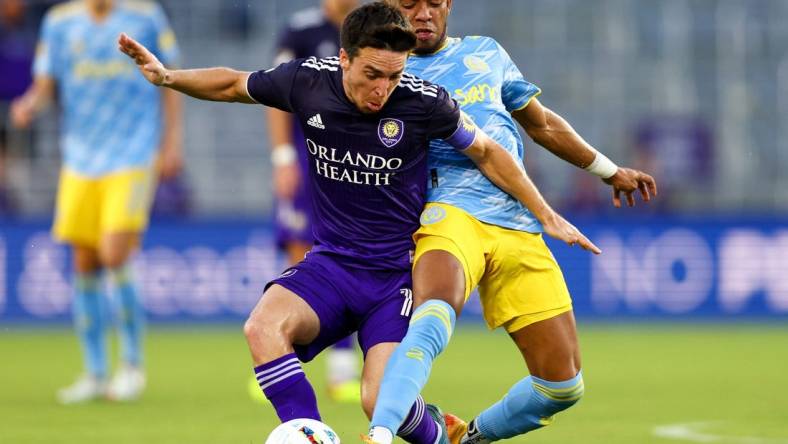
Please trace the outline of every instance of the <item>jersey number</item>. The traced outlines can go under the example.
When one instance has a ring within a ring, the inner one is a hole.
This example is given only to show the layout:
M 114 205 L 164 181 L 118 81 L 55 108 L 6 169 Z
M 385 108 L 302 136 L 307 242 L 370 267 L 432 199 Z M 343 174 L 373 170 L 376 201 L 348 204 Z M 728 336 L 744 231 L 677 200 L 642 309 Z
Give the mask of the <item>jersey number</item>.
M 405 299 L 402 308 L 401 312 L 401 316 L 409 317 L 411 313 L 413 302 L 412 290 L 408 288 L 404 288 L 400 290 L 400 294 L 402 294 Z

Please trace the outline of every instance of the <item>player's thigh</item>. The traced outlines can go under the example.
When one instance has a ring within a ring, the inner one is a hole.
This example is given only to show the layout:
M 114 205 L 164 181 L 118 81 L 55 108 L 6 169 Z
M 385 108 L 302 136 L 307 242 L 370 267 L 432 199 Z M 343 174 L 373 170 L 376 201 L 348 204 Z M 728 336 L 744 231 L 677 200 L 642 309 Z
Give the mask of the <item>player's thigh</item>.
M 263 329 L 266 334 L 272 332 L 289 340 L 293 350 L 302 362 L 309 362 L 322 351 L 355 331 L 357 322 L 352 316 L 348 295 L 357 292 L 363 285 L 359 280 L 359 275 L 365 274 L 349 267 L 338 258 L 332 255 L 311 253 L 302 261 L 288 269 L 268 284 L 260 302 L 250 318 L 250 328 Z M 266 300 L 273 296 L 271 290 L 279 287 L 298 298 L 294 302 L 303 312 L 308 313 L 308 318 L 299 315 L 298 332 L 292 332 L 285 323 L 286 316 L 265 312 Z M 379 293 L 373 289 L 363 293 L 368 298 Z M 386 326 L 380 326 L 381 331 Z
M 102 234 L 109 233 L 143 232 L 147 227 L 155 183 L 154 170 L 150 167 L 138 167 L 111 173 L 101 178 L 101 189 L 102 193 L 100 221 L 100 227 Z
M 462 306 L 483 275 L 485 266 L 484 258 L 485 252 L 483 243 L 477 232 L 479 222 L 463 211 L 453 206 L 439 203 L 427 203 L 421 217 L 421 226 L 414 235 L 416 246 L 413 275 L 414 283 L 414 298 L 417 306 L 426 299 L 438 298 L 447 301 L 459 313 Z
M 141 232 L 111 232 L 102 234 L 100 241 L 99 252 L 102 265 L 109 268 L 116 268 L 125 264 L 134 251 L 138 250 L 141 240 Z
M 57 240 L 65 243 L 98 249 L 100 237 L 101 191 L 99 180 L 94 178 L 81 175 L 64 167 L 61 171 L 59 180 L 54 219 L 52 230 L 53 237 Z
M 320 330 L 320 319 L 314 309 L 301 297 L 293 291 L 278 284 L 274 284 L 268 287 L 252 311 L 247 322 L 247 328 L 253 329 L 255 333 L 269 341 L 280 340 L 290 345 L 297 344 L 308 344 L 316 338 Z M 278 357 L 274 355 L 271 359 Z
M 479 285 L 480 299 L 485 319 L 491 328 L 503 327 L 510 333 L 537 322 L 554 317 L 572 309 L 571 299 L 560 268 L 540 235 L 497 227 L 490 227 L 490 231 L 494 232 L 496 240 L 493 252 L 487 259 L 487 270 Z
M 78 273 L 82 274 L 95 273 L 101 269 L 101 263 L 97 249 L 93 247 L 81 245 L 72 245 L 72 257 L 74 270 Z
M 563 381 L 575 377 L 581 368 L 581 360 L 574 316 L 572 311 L 568 311 L 551 318 L 539 321 L 510 333 L 511 337 L 521 352 L 532 375 L 544 379 L 552 381 Z
M 413 269 L 414 304 L 416 308 L 429 299 L 437 299 L 445 301 L 453 307 L 456 313 L 460 313 L 465 301 L 465 272 L 462 264 L 455 254 L 442 249 L 433 249 L 422 254 L 416 262 Z M 425 240 L 427 242 L 436 240 L 435 236 Z
M 369 349 L 366 354 L 362 371 L 361 386 L 361 391 L 362 407 L 369 418 L 371 418 L 387 362 L 399 343 L 397 342 L 387 342 L 377 344 Z

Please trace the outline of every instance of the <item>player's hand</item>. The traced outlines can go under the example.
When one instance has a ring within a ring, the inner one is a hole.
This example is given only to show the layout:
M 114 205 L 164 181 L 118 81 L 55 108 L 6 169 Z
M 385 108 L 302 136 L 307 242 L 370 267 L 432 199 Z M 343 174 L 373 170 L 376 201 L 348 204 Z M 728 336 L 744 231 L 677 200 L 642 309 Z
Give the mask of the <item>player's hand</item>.
M 633 169 L 619 167 L 616 174 L 607 179 L 603 179 L 606 184 L 613 186 L 613 203 L 616 208 L 621 208 L 621 192 L 625 194 L 628 206 L 632 208 L 635 204 L 634 192 L 639 191 L 642 198 L 645 202 L 650 201 L 652 196 L 657 197 L 657 187 L 656 182 L 653 177 L 641 171 Z
M 544 229 L 545 233 L 556 239 L 566 242 L 569 246 L 579 245 L 584 249 L 590 251 L 595 254 L 600 254 L 601 250 L 584 235 L 574 226 L 557 213 L 552 212 L 550 216 L 540 221 Z
M 292 200 L 295 196 L 301 180 L 301 174 L 298 163 L 291 163 L 293 164 L 276 166 L 273 169 L 273 180 L 274 190 L 277 198 L 287 200 Z
M 13 101 L 11 105 L 10 112 L 11 122 L 14 127 L 22 129 L 30 126 L 35 115 L 35 112 L 32 101 L 23 96 Z
M 184 164 L 182 150 L 177 146 L 170 144 L 171 145 L 166 145 L 161 148 L 157 160 L 157 168 L 160 178 L 165 180 L 174 178 L 181 173 Z
M 163 85 L 167 79 L 168 70 L 164 66 L 148 49 L 124 33 L 121 33 L 118 40 L 119 50 L 134 60 L 144 77 L 153 84 L 159 86 Z

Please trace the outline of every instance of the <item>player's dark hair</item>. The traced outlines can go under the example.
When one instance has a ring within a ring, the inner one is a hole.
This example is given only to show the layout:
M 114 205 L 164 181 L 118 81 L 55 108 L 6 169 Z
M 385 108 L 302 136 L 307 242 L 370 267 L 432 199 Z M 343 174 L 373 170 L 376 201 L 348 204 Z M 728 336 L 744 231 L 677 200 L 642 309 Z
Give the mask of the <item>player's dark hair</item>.
M 369 47 L 397 52 L 409 52 L 416 46 L 417 38 L 409 22 L 398 9 L 382 1 L 377 1 L 362 6 L 352 11 L 346 18 L 343 23 L 340 35 L 341 46 L 351 59 L 357 55 L 360 49 Z

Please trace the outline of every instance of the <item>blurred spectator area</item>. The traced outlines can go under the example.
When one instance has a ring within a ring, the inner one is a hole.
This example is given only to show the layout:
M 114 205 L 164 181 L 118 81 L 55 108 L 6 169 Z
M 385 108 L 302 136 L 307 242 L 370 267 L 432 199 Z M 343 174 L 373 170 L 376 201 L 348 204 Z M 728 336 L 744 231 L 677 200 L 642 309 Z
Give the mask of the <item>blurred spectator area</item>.
M 487 1 L 455 0 L 449 28 L 452 35 L 491 35 L 500 41 L 527 77 L 543 89 L 541 101 L 564 116 L 589 142 L 622 164 L 639 165 L 657 171 L 666 195 L 661 210 L 685 213 L 740 212 L 775 213 L 788 211 L 788 16 L 788 2 L 782 0 L 496 0 Z M 267 135 L 263 109 L 255 106 L 207 103 L 186 99 L 185 122 L 188 185 L 194 192 L 191 206 L 197 215 L 260 215 L 268 212 L 271 205 Z M 182 50 L 184 67 L 227 66 L 249 70 L 269 67 L 275 34 L 292 12 L 318 2 L 303 0 L 236 1 L 232 0 L 164 0 Z M 14 164 L 8 175 L 24 215 L 37 215 L 50 213 L 58 169 L 56 123 L 50 114 L 37 123 L 34 147 L 14 150 L 28 155 Z M 527 166 L 549 199 L 565 208 L 590 209 L 575 191 L 587 182 L 579 173 L 527 140 Z M 600 186 L 587 197 L 607 204 L 608 190 Z M 46 2 L 27 0 L 27 4 L 39 8 Z

